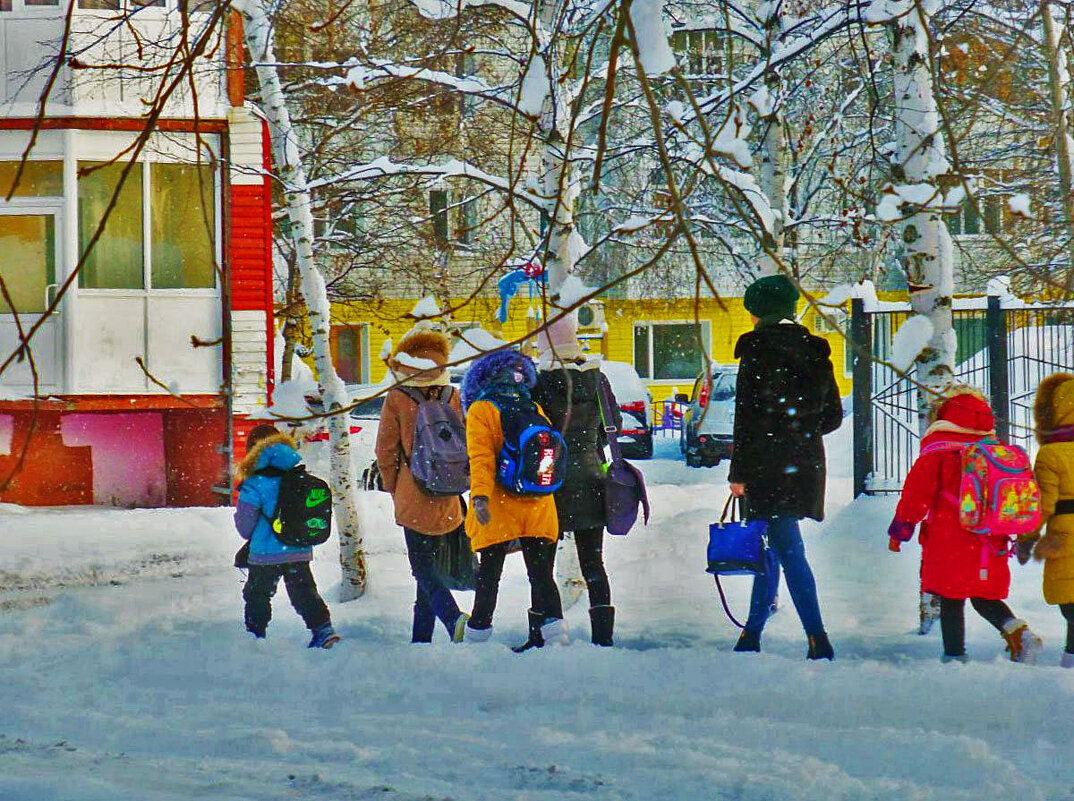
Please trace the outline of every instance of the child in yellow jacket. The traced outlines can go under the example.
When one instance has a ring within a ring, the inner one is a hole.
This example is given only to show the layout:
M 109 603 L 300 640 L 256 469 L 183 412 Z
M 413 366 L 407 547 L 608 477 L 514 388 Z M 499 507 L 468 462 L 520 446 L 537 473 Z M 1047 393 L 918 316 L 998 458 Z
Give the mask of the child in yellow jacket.
M 1058 606 L 1067 622 L 1066 646 L 1061 662 L 1063 668 L 1074 668 L 1074 374 L 1057 373 L 1044 378 L 1037 390 L 1034 407 L 1035 430 L 1040 446 L 1033 469 L 1042 494 L 1042 516 L 1046 524 L 1046 534 L 1036 543 L 1033 553 L 1036 559 L 1044 561 L 1043 592 L 1046 602 Z M 1020 544 L 1019 560 L 1028 559 L 1028 544 Z
M 529 394 L 536 382 L 536 371 L 531 359 L 511 350 L 499 350 L 485 355 L 472 364 L 462 385 L 462 401 L 467 410 L 466 429 L 470 468 L 471 502 L 465 523 L 467 534 L 479 559 L 475 602 L 465 636 L 466 641 L 479 642 L 490 638 L 503 564 L 511 541 L 520 540 L 531 588 L 531 608 L 529 612 L 529 640 L 514 650 L 519 652 L 555 642 L 567 643 L 568 634 L 560 597 L 553 570 L 559 531 L 557 514 L 553 495 L 518 495 L 509 491 L 497 481 L 497 467 L 504 441 L 502 409 L 516 406 L 535 407 Z

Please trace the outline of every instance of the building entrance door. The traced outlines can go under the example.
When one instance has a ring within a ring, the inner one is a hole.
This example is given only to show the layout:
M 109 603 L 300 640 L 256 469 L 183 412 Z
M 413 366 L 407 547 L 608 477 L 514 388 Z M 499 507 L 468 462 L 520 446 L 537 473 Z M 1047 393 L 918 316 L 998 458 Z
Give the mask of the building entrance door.
M 61 216 L 60 207 L 46 208 L 36 204 L 32 206 L 0 206 L 0 279 L 4 280 L 0 299 L 0 365 L 19 349 L 22 340 L 40 320 L 53 299 L 62 274 L 60 267 Z M 63 360 L 61 308 L 42 321 L 18 360 L 13 360 L 0 374 L 0 388 L 23 394 L 49 394 L 63 390 Z

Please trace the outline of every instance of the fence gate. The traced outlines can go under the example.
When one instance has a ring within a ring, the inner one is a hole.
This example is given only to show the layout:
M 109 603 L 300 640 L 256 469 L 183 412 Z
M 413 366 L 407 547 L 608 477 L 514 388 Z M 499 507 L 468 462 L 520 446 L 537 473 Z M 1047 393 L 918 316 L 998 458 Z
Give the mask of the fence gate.
M 1051 306 L 1024 304 L 1005 309 L 1000 297 L 987 297 L 987 305 L 976 299 L 956 302 L 952 320 L 958 340 L 954 372 L 958 381 L 976 386 L 986 393 L 996 414 L 997 434 L 1030 450 L 1033 445 L 1032 404 L 1037 385 L 1048 374 L 1063 370 L 1074 371 L 1074 305 Z M 854 495 L 898 492 L 919 449 L 920 431 L 917 410 L 917 391 L 913 383 L 882 362 L 890 358 L 892 337 L 911 313 L 908 308 L 866 311 L 862 299 L 853 299 L 850 336 L 853 352 Z

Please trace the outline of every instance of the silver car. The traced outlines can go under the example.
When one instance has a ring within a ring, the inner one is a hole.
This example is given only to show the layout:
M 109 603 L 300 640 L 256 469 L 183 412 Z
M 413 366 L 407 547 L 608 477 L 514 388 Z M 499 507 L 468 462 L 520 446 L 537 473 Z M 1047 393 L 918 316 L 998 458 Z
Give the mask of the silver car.
M 690 396 L 679 394 L 675 400 L 686 405 L 683 418 L 680 446 L 687 465 L 691 467 L 712 467 L 731 455 L 733 440 L 737 375 L 737 366 L 714 366 L 711 376 L 704 372 L 696 379 Z

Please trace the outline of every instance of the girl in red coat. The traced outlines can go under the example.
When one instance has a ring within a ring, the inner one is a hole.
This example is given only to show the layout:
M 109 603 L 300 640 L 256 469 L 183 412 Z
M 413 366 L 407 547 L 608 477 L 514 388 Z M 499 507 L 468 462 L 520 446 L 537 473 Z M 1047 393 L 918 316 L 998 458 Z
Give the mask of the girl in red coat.
M 979 392 L 968 386 L 954 386 L 930 411 L 929 426 L 922 441 L 922 451 L 905 480 L 900 501 L 889 529 L 890 549 L 896 551 L 912 537 L 916 524 L 924 520 L 919 537 L 922 548 L 922 589 L 940 597 L 940 618 L 944 650 L 943 661 L 966 661 L 964 607 L 967 597 L 975 610 L 1004 636 L 1012 661 L 1032 662 L 1039 653 L 1043 644 L 1022 619 L 1016 618 L 1004 601 L 1008 596 L 1010 581 L 1007 538 L 977 535 L 961 528 L 957 500 L 961 479 L 961 456 L 964 446 L 995 435 L 993 413 Z

